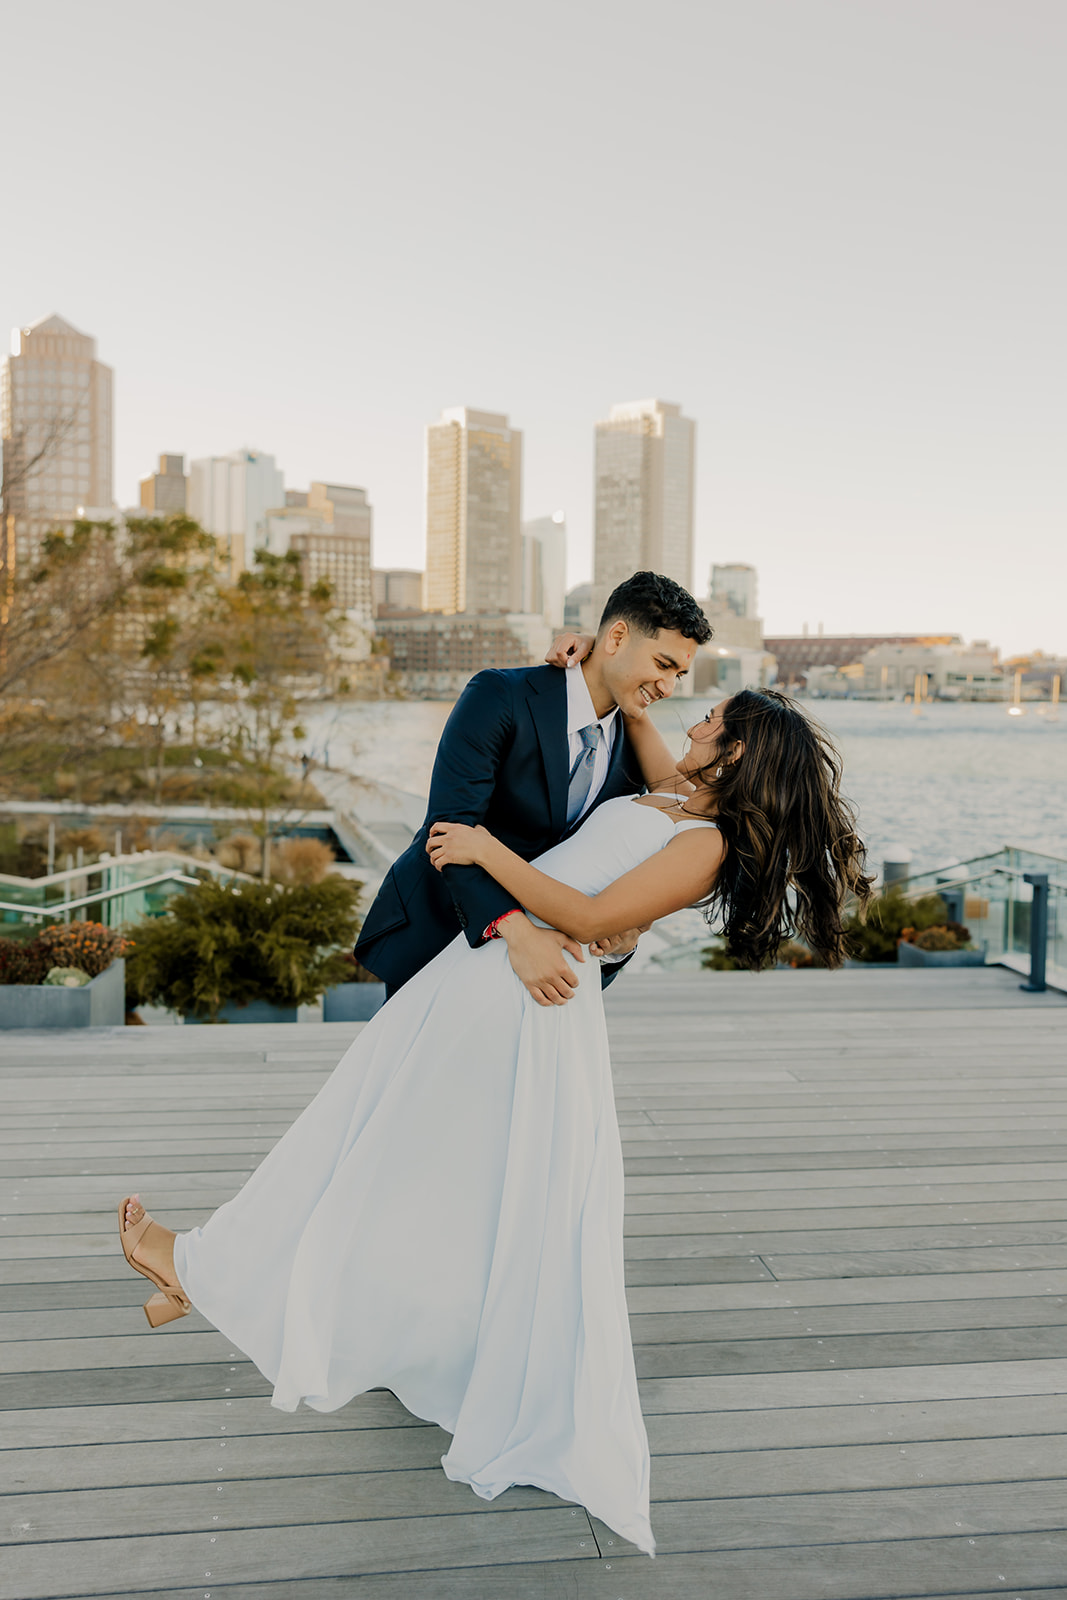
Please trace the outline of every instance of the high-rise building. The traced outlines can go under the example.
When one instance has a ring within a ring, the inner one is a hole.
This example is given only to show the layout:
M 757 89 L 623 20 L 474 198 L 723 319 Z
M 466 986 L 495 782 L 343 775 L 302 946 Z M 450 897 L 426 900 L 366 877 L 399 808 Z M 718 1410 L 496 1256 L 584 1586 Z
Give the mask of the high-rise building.
M 596 424 L 594 595 L 594 610 L 598 613 L 614 587 L 637 570 L 653 570 L 692 589 L 695 468 L 695 421 L 683 416 L 679 405 L 652 399 L 613 406 L 608 419 Z
M 80 332 L 56 314 L 13 332 L 12 354 L 5 360 L 0 387 L 0 431 L 3 441 L 5 500 L 0 528 L 3 535 L 2 556 L 9 571 L 33 563 L 45 533 L 75 517 L 82 508 L 100 515 L 113 507 L 113 418 L 112 369 L 95 359 L 95 339 Z
M 713 564 L 710 576 L 710 590 L 711 598 L 724 604 L 739 618 L 757 617 L 757 572 L 755 567 L 747 564 Z
M 140 504 L 143 509 L 162 514 L 185 511 L 188 481 L 184 472 L 184 455 L 162 454 L 159 458 L 159 471 L 142 479 L 140 483 Z
M 523 522 L 523 586 L 522 609 L 525 613 L 542 615 L 552 628 L 563 628 L 566 597 L 566 525 L 564 511 L 558 511 L 549 516 Z
M 372 513 L 366 490 L 360 487 L 315 481 L 310 486 L 307 499 L 307 513 L 323 518 L 324 532 L 293 534 L 291 548 L 298 550 L 304 559 L 305 580 L 310 586 L 321 576 L 330 579 L 338 604 L 368 624 L 374 620 L 374 605 L 371 575 Z
M 426 609 L 444 614 L 518 612 L 522 604 L 521 487 L 522 468 L 522 432 L 510 427 L 507 416 L 458 408 L 443 411 L 440 421 L 427 428 L 426 513 L 427 555 L 425 601 Z
M 220 541 L 222 555 L 233 577 L 254 565 L 254 550 L 263 538 L 267 510 L 285 505 L 284 477 L 273 456 L 246 448 L 224 456 L 198 459 L 190 463 L 187 497 L 188 513 Z

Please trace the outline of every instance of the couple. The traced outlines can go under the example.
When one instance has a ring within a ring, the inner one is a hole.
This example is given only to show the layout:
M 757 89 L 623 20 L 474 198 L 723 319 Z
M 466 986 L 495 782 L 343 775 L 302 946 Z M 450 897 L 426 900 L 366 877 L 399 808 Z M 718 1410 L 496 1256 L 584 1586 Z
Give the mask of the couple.
M 515 1484 L 535 1485 L 581 1505 L 651 1555 L 648 1446 L 638 1398 L 623 1282 L 623 1175 L 599 976 L 612 977 L 644 925 L 694 902 L 718 909 L 733 952 L 759 967 L 794 928 L 832 965 L 842 958 L 842 903 L 849 888 L 865 895 L 861 846 L 839 789 L 840 763 L 825 737 L 782 696 L 742 690 L 692 727 L 688 753 L 676 764 L 644 710 L 672 690 L 710 630 L 692 598 L 670 580 L 641 572 L 613 592 L 584 665 L 479 674 L 460 698 L 441 739 L 425 826 L 384 882 L 356 951 L 388 984 L 391 998 L 351 1046 L 322 1090 L 236 1196 L 199 1229 L 177 1237 L 145 1214 L 137 1197 L 121 1202 L 118 1219 L 126 1259 L 158 1286 L 145 1309 L 154 1327 L 196 1306 L 272 1379 L 276 1407 L 334 1410 L 370 1387 L 389 1387 L 410 1410 L 453 1435 L 442 1467 L 488 1500 Z

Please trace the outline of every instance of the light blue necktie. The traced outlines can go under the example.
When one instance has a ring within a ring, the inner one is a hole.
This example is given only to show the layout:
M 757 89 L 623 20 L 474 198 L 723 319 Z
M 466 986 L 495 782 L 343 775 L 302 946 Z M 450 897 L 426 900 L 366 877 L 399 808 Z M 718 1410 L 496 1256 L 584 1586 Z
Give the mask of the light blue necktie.
M 567 825 L 572 824 L 580 815 L 591 788 L 601 732 L 599 723 L 594 723 L 580 730 L 583 748 L 570 771 L 567 807 Z

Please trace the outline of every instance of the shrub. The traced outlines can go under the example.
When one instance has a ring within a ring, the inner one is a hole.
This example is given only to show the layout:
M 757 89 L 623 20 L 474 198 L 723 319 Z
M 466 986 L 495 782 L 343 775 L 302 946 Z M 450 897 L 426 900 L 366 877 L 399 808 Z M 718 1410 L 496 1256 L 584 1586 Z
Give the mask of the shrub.
M 777 955 L 777 964 L 800 969 L 825 968 L 825 961 L 805 945 L 797 941 L 788 940 L 779 947 Z
M 281 840 L 273 846 L 271 853 L 271 872 L 276 881 L 288 884 L 311 884 L 321 882 L 331 871 L 336 863 L 334 853 L 326 842 L 318 839 L 293 837 Z
M 893 962 L 897 960 L 897 946 L 906 929 L 921 931 L 936 924 L 945 925 L 948 907 L 939 895 L 931 894 L 916 900 L 909 900 L 899 887 L 893 886 L 871 901 L 864 919 L 854 912 L 846 920 L 849 957 L 864 962 Z
M 52 964 L 36 938 L 28 942 L 5 938 L 0 940 L 0 984 L 40 984 Z
M 158 1004 L 187 1015 L 214 1019 L 223 1004 L 262 1000 L 286 1007 L 314 1002 L 328 986 L 351 980 L 343 948 L 353 945 L 359 924 L 356 908 L 361 884 L 333 876 L 320 883 L 288 886 L 258 882 L 205 882 L 171 901 L 166 914 L 135 927 L 135 948 L 127 967 L 127 1005 Z

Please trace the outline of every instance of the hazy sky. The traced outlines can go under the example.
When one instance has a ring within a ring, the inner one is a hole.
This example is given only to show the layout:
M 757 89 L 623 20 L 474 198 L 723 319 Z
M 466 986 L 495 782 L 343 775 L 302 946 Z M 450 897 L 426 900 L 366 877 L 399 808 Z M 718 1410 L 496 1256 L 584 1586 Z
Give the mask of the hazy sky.
M 768 631 L 951 630 L 1018 648 L 1066 649 L 1067 220 L 1064 181 L 1066 4 L 1059 0 L 541 0 L 536 4 L 193 0 L 38 0 L 6 13 L 0 319 L 23 325 L 56 310 L 91 335 L 116 374 L 117 499 L 129 505 L 159 452 L 222 453 L 246 443 L 274 453 L 293 488 L 317 477 L 366 485 L 375 509 L 375 563 L 422 566 L 423 426 L 448 405 L 504 410 L 525 434 L 525 515 L 567 510 L 573 583 L 591 572 L 593 425 L 614 402 L 658 394 L 698 420 L 696 592 L 712 559 L 754 562 Z

